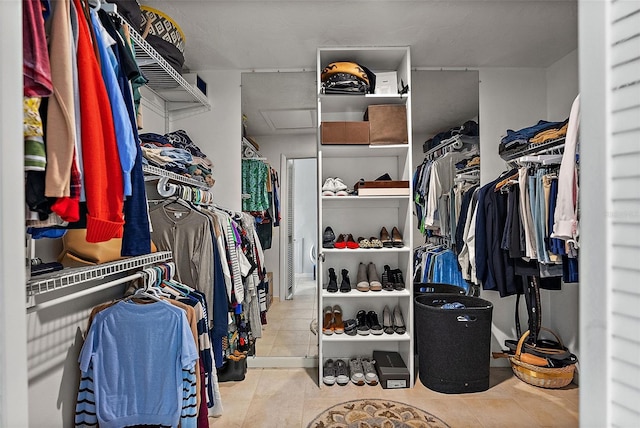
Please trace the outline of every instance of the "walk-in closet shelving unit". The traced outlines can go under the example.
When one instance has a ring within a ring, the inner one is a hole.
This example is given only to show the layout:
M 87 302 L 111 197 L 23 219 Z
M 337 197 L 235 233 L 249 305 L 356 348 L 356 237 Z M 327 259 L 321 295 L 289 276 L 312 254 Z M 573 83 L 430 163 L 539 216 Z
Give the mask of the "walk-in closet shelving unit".
M 375 73 L 397 71 L 398 81 L 410 86 L 410 52 L 408 47 L 319 48 L 317 54 L 318 123 L 334 121 L 361 121 L 368 106 L 378 104 L 396 104 L 405 106 L 407 110 L 408 144 L 388 145 L 322 145 L 318 130 L 318 205 L 319 209 L 318 242 L 322 242 L 323 230 L 330 226 L 336 234 L 352 234 L 355 240 L 359 237 L 378 237 L 383 226 L 390 232 L 396 226 L 403 236 L 404 246 L 400 248 L 362 249 L 322 249 L 319 255 L 318 283 L 319 303 L 319 320 L 323 321 L 323 309 L 328 306 L 340 305 L 344 319 L 354 318 L 359 310 L 375 311 L 382 325 L 383 308 L 388 305 L 391 310 L 397 305 L 401 308 L 407 330 L 405 334 L 361 335 L 351 336 L 345 334 L 319 335 L 319 375 L 322 380 L 323 366 L 327 359 L 347 359 L 359 356 L 371 358 L 374 350 L 399 352 L 406 364 L 411 377 L 409 387 L 414 384 L 413 337 L 413 306 L 411 301 L 412 255 L 412 212 L 410 196 L 322 196 L 321 186 L 328 177 L 339 177 L 351 188 L 360 179 L 373 180 L 387 172 L 394 180 L 411 180 L 412 169 L 411 154 L 411 134 L 410 93 L 386 95 L 348 95 L 322 94 L 320 74 L 324 66 L 335 61 L 351 61 L 365 66 Z M 358 265 L 374 262 L 380 278 L 385 264 L 402 270 L 406 288 L 401 291 L 376 291 L 361 292 L 356 289 Z M 340 285 L 342 268 L 348 270 L 353 291 L 332 293 L 326 291 L 329 268 L 334 268 Z

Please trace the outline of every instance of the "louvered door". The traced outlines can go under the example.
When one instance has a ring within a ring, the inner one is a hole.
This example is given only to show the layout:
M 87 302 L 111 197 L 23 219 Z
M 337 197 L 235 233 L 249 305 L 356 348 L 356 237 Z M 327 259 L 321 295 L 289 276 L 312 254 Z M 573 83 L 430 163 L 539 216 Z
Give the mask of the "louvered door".
M 611 261 L 611 302 L 610 306 L 611 374 L 611 426 L 637 426 L 640 422 L 640 208 L 640 1 L 617 0 L 611 3 L 610 99 L 611 183 L 610 205 L 614 216 L 610 219 Z

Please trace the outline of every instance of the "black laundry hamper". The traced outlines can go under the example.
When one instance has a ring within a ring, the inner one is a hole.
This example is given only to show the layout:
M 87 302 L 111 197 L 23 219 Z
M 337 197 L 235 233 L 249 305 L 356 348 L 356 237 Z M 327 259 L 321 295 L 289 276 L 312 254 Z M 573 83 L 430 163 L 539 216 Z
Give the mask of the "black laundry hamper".
M 413 282 L 414 314 L 416 313 L 416 304 L 415 298 L 422 295 L 437 293 L 442 293 L 460 295 L 466 295 L 466 291 L 464 288 L 454 285 L 442 283 L 418 282 Z M 419 335 L 415 334 L 414 337 L 414 353 L 418 355 L 419 349 Z M 413 331 L 416 332 L 417 323 L 415 317 L 414 319 Z
M 432 390 L 444 393 L 462 393 L 486 391 L 489 387 L 490 348 L 493 303 L 477 297 L 460 295 L 433 293 L 415 297 L 416 338 L 420 337 L 418 343 L 419 378 L 423 385 Z M 442 304 L 456 302 L 463 304 L 465 309 L 443 309 Z

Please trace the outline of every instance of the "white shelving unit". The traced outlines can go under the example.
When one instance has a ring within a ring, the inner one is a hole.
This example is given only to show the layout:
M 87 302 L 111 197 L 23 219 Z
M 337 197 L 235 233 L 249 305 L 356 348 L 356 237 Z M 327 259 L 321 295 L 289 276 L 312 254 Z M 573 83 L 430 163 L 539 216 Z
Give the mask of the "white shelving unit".
M 378 237 L 383 226 L 390 232 L 395 225 L 400 231 L 406 246 L 399 248 L 365 249 L 320 249 L 317 274 L 319 306 L 318 320 L 323 320 L 323 311 L 326 306 L 341 305 L 344 319 L 354 318 L 359 310 L 375 310 L 382 325 L 385 304 L 392 310 L 397 305 L 401 308 L 407 332 L 401 335 L 397 334 L 350 336 L 345 334 L 319 335 L 319 378 L 322 379 L 323 365 L 327 359 L 362 357 L 371 357 L 374 350 L 395 351 L 401 355 L 410 372 L 410 386 L 414 384 L 412 277 L 412 211 L 411 188 L 408 196 L 323 196 L 319 187 L 318 192 L 319 221 L 318 226 L 318 242 L 322 242 L 323 229 L 330 226 L 336 235 L 350 233 L 355 237 Z M 340 177 L 349 188 L 361 179 L 373 180 L 387 172 L 394 180 L 412 180 L 410 93 L 399 95 L 345 95 L 321 93 L 320 71 L 328 64 L 335 61 L 353 61 L 365 66 L 374 72 L 396 71 L 398 76 L 410 89 L 410 52 L 408 47 L 340 47 L 317 49 L 318 123 L 333 121 L 362 121 L 368 105 L 385 104 L 404 105 L 407 110 L 408 144 L 386 145 L 322 145 L 318 130 L 318 182 L 320 187 L 328 177 Z M 360 292 L 356 290 L 358 265 L 362 263 L 374 262 L 381 280 L 384 265 L 401 269 L 405 283 L 405 289 L 401 291 Z M 347 293 L 330 293 L 326 291 L 329 268 L 334 268 L 340 286 L 342 269 L 348 269 L 352 291 Z

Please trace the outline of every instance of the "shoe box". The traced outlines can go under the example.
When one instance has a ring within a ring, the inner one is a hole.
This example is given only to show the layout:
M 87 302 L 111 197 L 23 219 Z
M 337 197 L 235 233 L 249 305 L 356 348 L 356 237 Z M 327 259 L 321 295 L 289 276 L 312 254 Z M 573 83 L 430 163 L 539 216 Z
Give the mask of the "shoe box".
M 364 121 L 360 122 L 321 122 L 321 143 L 327 145 L 331 144 L 334 145 L 342 144 L 355 145 L 369 145 L 369 122 Z
M 409 371 L 404 361 L 398 352 L 382 351 L 373 351 L 373 358 L 375 361 L 375 365 L 381 386 L 385 389 L 409 388 L 410 378 Z

